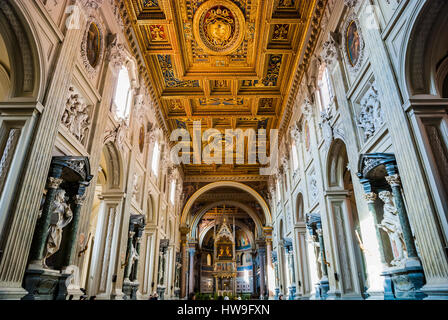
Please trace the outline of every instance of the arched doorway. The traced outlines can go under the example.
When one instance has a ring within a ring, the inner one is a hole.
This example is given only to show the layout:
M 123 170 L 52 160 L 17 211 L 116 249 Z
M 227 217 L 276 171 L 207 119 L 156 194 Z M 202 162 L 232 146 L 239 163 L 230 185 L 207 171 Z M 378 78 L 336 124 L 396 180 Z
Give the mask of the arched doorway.
M 217 228 L 223 224 L 222 219 L 225 215 L 228 220 L 228 224 L 235 228 L 234 243 L 236 249 L 234 259 L 236 276 L 232 288 L 234 294 L 251 296 L 259 288 L 264 297 L 269 291 L 266 262 L 270 260 L 271 250 L 271 245 L 266 236 L 269 234 L 271 219 L 270 213 L 265 201 L 258 192 L 248 185 L 231 181 L 225 181 L 203 185 L 190 197 L 185 206 L 181 220 L 181 231 L 184 235 L 185 239 L 183 250 L 184 257 L 182 287 L 183 296 L 192 294 L 196 291 L 210 294 L 216 292 L 216 276 L 220 278 L 219 273 L 214 270 L 215 266 L 210 267 L 207 263 L 208 254 L 212 255 L 212 261 L 217 262 L 213 246 L 216 239 L 214 235 L 215 230 L 209 226 L 216 224 Z
M 293 255 L 297 264 L 297 292 L 298 296 L 304 299 L 311 297 L 313 289 L 313 283 L 317 283 L 319 280 L 317 273 L 318 268 L 316 268 L 316 259 L 314 256 L 310 259 L 310 255 L 314 255 L 315 248 L 309 238 L 309 235 L 306 228 L 305 212 L 303 193 L 298 193 L 296 200 L 296 204 L 294 236 L 296 237 L 297 249 L 297 254 Z
M 448 180 L 444 178 L 448 175 L 448 119 L 447 115 L 448 109 L 448 51 L 448 40 L 446 36 L 446 30 L 448 26 L 448 1 L 427 1 L 418 6 L 410 20 L 409 30 L 404 42 L 402 51 L 401 72 L 404 90 L 409 99 L 407 111 L 420 155 L 422 159 L 422 165 L 425 169 L 427 177 L 426 179 L 433 199 L 437 218 L 436 224 L 440 230 L 442 247 L 448 247 Z M 423 186 L 426 182 L 421 181 Z
M 43 88 L 46 82 L 45 67 L 46 56 L 40 44 L 36 30 L 29 13 L 22 4 L 15 1 L 0 1 L 0 8 L 0 249 L 2 253 L 0 259 L 0 282 L 5 284 L 0 290 L 2 296 L 14 299 L 23 297 L 26 293 L 21 287 L 24 274 L 13 270 L 26 270 L 27 259 L 16 252 L 28 253 L 32 241 L 34 222 L 37 218 L 43 189 L 42 181 L 45 181 L 46 170 L 31 170 L 43 165 L 42 161 L 36 163 L 36 158 L 42 159 L 42 149 L 40 155 L 33 151 L 32 144 L 40 144 L 32 139 L 37 135 L 36 128 L 39 124 L 37 120 L 38 116 L 42 110 L 40 105 L 44 92 Z
M 89 222 L 89 228 L 88 237 L 89 241 L 83 266 L 85 276 L 83 282 L 89 296 L 97 296 L 98 299 L 110 299 L 112 290 L 112 278 L 115 273 L 118 248 L 118 243 L 120 228 L 122 204 L 124 197 L 123 187 L 121 155 L 113 142 L 107 142 L 101 155 L 98 179 Z
M 367 274 L 363 252 L 362 237 L 358 213 L 353 189 L 352 174 L 348 167 L 348 159 L 345 143 L 341 140 L 337 139 L 333 143 L 329 151 L 327 167 L 327 182 L 326 199 L 330 210 L 329 221 L 335 234 L 330 235 L 334 243 L 333 248 L 335 260 L 335 277 L 338 293 L 344 298 L 364 298 L 368 287 L 367 282 Z

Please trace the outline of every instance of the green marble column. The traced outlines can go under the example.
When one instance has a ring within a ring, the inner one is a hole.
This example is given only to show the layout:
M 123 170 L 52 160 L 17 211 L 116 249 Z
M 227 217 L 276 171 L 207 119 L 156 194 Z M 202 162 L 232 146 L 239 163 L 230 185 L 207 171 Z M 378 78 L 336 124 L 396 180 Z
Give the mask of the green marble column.
M 320 248 L 321 259 L 322 261 L 321 266 L 322 272 L 324 277 L 328 277 L 328 270 L 326 262 L 325 248 L 324 244 L 323 235 L 320 222 L 317 225 L 317 229 L 316 231 L 318 235 L 318 237 Z
M 138 276 L 138 271 L 139 259 L 135 262 L 132 277 L 133 281 L 136 281 Z M 139 237 L 137 237 L 136 240 L 136 251 L 138 256 L 140 257 L 140 256 L 141 238 Z
M 33 241 L 30 256 L 31 260 L 31 264 L 43 266 L 44 253 L 47 241 L 49 230 L 52 213 L 52 207 L 56 193 L 60 186 L 63 181 L 61 178 L 63 168 L 60 166 L 53 166 L 51 169 L 47 184 L 47 191 L 41 217 L 38 220 L 35 228 Z
M 263 300 L 265 299 L 265 262 L 266 248 L 264 247 L 260 247 L 258 250 L 260 262 L 260 299 Z
M 132 243 L 135 232 L 131 231 L 130 231 L 128 235 L 127 250 L 128 255 L 127 256 L 126 266 L 124 272 L 124 277 L 126 281 L 130 281 L 130 276 L 132 264 Z
M 85 191 L 88 183 L 84 182 L 80 182 L 77 192 L 74 198 L 74 202 L 73 217 L 71 222 L 68 226 L 66 231 L 67 237 L 67 249 L 65 257 L 63 259 L 63 267 L 68 266 L 72 264 L 76 253 L 78 228 L 82 206 L 84 202 L 85 198 Z

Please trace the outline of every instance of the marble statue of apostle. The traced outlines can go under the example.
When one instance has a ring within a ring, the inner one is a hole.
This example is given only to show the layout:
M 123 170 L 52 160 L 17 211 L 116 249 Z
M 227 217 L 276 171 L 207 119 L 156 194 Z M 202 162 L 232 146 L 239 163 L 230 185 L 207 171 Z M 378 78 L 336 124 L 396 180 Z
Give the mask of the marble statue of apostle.
M 59 250 L 62 238 L 63 233 L 63 229 L 70 223 L 73 217 L 72 211 L 70 207 L 66 202 L 65 196 L 65 192 L 62 188 L 56 193 L 54 202 L 52 208 L 50 225 L 49 230 L 44 257 L 44 266 L 47 268 L 46 261 L 49 257 L 53 255 Z
M 391 262 L 391 266 L 398 266 L 402 263 L 405 258 L 405 246 L 404 242 L 403 233 L 400 222 L 397 210 L 393 201 L 393 197 L 390 191 L 383 191 L 379 193 L 379 197 L 384 203 L 384 212 L 383 219 L 379 225 L 388 235 L 391 243 L 394 258 Z

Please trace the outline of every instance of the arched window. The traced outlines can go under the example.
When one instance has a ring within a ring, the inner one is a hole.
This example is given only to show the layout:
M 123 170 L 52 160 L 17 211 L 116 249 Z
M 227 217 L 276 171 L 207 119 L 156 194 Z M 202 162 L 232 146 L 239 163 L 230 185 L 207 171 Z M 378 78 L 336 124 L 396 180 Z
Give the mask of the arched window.
M 172 180 L 171 182 L 170 189 L 170 201 L 174 206 L 175 202 L 175 196 L 176 184 L 176 180 Z
M 281 193 L 280 186 L 280 182 L 277 178 L 276 184 L 277 194 L 277 201 L 279 202 L 281 199 Z
M 333 90 L 329 73 L 328 69 L 325 66 L 322 72 L 321 71 L 321 76 L 319 82 L 319 89 L 321 105 L 321 110 L 324 110 L 330 106 L 332 102 L 334 97 Z
M 115 110 L 115 115 L 120 119 L 127 119 L 129 116 L 132 97 L 132 92 L 128 69 L 124 66 L 120 69 L 118 77 L 116 89 L 114 98 Z
M 292 155 L 293 169 L 294 173 L 299 167 L 298 156 L 298 154 L 297 148 L 294 142 L 292 145 L 291 151 Z
M 160 157 L 160 148 L 158 142 L 156 141 L 154 145 L 152 160 L 152 170 L 155 175 L 158 176 L 159 165 Z
M 207 254 L 207 265 L 210 266 L 212 265 L 211 256 L 211 254 Z
M 241 264 L 242 265 L 244 265 L 244 259 L 245 255 L 243 252 L 241 255 L 241 260 L 240 258 Z

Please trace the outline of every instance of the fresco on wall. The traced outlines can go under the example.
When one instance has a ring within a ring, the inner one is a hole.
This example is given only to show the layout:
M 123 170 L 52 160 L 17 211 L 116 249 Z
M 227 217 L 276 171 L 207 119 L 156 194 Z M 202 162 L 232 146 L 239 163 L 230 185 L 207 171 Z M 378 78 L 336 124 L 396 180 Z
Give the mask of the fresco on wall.
M 347 29 L 346 35 L 347 41 L 347 46 L 346 51 L 347 49 L 347 54 L 350 64 L 353 66 L 357 65 L 360 58 L 361 48 L 361 42 L 358 27 L 355 21 L 352 21 L 349 25 Z

